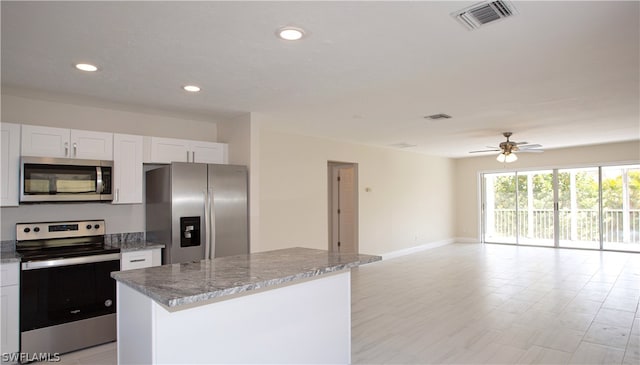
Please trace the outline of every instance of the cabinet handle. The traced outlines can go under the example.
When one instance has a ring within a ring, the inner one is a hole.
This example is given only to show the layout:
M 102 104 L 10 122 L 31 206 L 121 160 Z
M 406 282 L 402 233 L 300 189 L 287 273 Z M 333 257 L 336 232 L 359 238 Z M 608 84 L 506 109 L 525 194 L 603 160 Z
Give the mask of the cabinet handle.
M 189 151 L 186 151 L 187 161 L 187 162 L 191 162 L 189 160 Z
M 147 260 L 145 259 L 134 259 L 129 261 L 130 263 L 139 262 L 143 262 Z
M 77 155 L 77 143 L 74 143 L 73 146 L 74 153 L 74 157 L 78 156 Z
M 195 162 L 195 151 L 192 151 L 192 162 L 196 163 Z
M 116 192 L 115 197 L 116 202 L 120 201 L 119 200 L 119 188 L 116 188 Z
M 65 142 L 64 144 L 65 148 L 64 146 L 65 150 L 65 154 L 63 155 L 68 156 L 69 154 L 69 146 L 68 142 Z

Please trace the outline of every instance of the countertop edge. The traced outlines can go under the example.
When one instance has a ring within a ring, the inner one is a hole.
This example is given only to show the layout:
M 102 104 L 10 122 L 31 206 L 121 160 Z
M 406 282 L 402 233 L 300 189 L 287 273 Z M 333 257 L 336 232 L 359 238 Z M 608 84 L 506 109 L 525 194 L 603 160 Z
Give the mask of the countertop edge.
M 235 284 L 224 288 L 217 288 L 190 295 L 168 295 L 140 282 L 134 278 L 127 278 L 127 271 L 121 272 L 112 272 L 110 276 L 117 281 L 148 297 L 159 304 L 172 309 L 179 309 L 178 307 L 218 299 L 229 296 L 251 292 L 266 289 L 275 289 L 280 286 L 308 279 L 317 278 L 324 275 L 346 270 L 363 265 L 375 262 L 381 261 L 383 257 L 371 255 L 358 255 L 357 259 L 349 262 L 345 262 L 337 263 L 324 267 L 315 268 L 283 276 L 275 277 L 253 282 Z M 154 268 L 152 268 L 137 270 L 149 270 Z

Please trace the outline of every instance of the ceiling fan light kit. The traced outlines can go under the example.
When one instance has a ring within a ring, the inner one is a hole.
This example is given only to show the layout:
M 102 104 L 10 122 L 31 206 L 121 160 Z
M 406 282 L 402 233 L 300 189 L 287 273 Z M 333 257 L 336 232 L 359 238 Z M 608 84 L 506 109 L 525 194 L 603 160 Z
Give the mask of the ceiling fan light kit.
M 510 153 L 508 153 L 504 152 L 506 153 L 501 153 L 497 156 L 496 160 L 499 162 L 504 163 L 510 163 L 516 161 L 518 158 L 516 154 L 512 152 Z
M 501 163 L 510 163 L 516 161 L 518 158 L 515 152 L 544 152 L 541 148 L 542 146 L 538 144 L 530 144 L 527 142 L 518 142 L 510 141 L 510 137 L 512 136 L 512 132 L 503 132 L 503 136 L 506 138 L 506 142 L 501 142 L 498 147 L 489 147 L 488 146 L 489 150 L 470 151 L 470 153 L 491 152 L 501 152 L 496 158 L 497 161 Z

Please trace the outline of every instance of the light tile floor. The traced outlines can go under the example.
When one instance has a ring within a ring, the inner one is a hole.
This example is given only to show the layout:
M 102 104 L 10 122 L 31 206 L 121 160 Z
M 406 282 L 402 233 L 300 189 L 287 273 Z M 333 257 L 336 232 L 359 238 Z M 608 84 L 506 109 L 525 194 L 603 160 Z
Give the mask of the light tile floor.
M 508 364 L 640 364 L 640 254 L 497 245 L 453 244 L 423 252 L 361 267 L 353 271 L 352 298 L 352 359 L 355 364 L 503 363 Z
M 415 254 L 364 266 L 352 271 L 352 360 L 354 364 L 436 364 L 441 363 L 474 364 L 640 364 L 640 254 L 474 244 L 453 244 Z M 116 364 L 115 342 L 62 356 L 62 364 Z

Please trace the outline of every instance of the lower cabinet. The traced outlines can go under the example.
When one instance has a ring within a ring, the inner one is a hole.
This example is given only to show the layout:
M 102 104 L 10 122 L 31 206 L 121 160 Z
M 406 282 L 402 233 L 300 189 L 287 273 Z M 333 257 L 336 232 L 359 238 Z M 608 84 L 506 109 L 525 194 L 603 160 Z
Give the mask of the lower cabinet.
M 0 352 L 2 355 L 2 362 L 15 362 L 8 356 L 19 351 L 19 278 L 19 263 L 15 263 L 6 263 L 0 264 L 0 320 L 1 324 L 0 343 Z
M 121 270 L 128 270 L 144 268 L 161 265 L 161 248 L 153 248 L 155 249 L 142 250 L 130 251 L 126 252 L 122 252 L 121 257 Z

